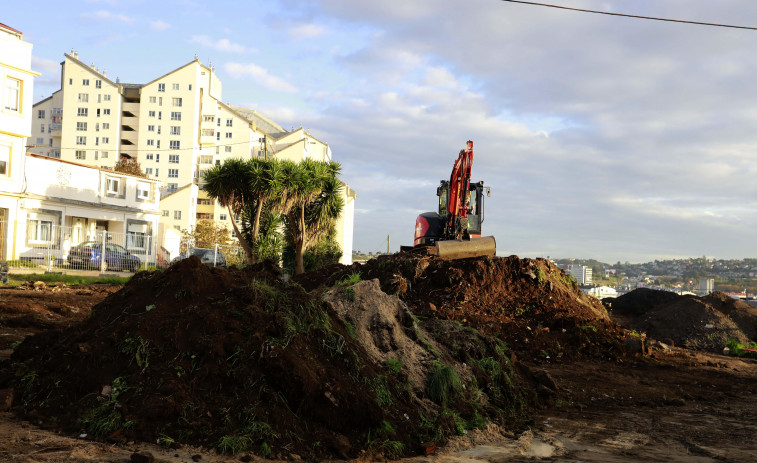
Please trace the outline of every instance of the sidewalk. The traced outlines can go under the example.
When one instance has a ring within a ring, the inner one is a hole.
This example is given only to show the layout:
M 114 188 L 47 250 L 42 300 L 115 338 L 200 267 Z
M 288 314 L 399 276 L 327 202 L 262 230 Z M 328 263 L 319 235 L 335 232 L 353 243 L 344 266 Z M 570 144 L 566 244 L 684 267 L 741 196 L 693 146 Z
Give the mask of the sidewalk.
M 41 274 L 50 273 L 77 276 L 98 278 L 117 277 L 128 277 L 135 274 L 131 272 L 121 271 L 112 271 L 110 270 L 105 273 L 101 273 L 98 269 L 86 270 L 88 269 L 75 269 L 54 267 L 54 265 L 48 273 L 46 266 L 39 266 L 41 267 L 31 268 L 27 267 L 9 268 L 8 274 L 20 275 L 31 274 Z

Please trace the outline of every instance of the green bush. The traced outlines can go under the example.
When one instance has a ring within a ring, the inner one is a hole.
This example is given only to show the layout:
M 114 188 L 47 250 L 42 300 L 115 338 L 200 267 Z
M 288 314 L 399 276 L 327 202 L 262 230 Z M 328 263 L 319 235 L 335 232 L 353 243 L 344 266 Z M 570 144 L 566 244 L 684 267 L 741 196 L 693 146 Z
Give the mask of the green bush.
M 427 386 L 427 391 L 431 399 L 438 404 L 446 407 L 448 400 L 458 393 L 462 391 L 462 384 L 457 374 L 450 366 L 437 362 L 436 368 L 429 376 Z

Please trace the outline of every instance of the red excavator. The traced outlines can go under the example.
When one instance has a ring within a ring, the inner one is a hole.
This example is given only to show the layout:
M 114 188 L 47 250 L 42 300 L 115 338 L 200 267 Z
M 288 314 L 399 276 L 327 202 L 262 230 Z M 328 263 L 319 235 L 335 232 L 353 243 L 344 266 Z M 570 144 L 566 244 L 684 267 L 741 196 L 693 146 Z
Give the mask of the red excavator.
M 496 242 L 493 236 L 481 237 L 481 225 L 484 220 L 484 192 L 490 197 L 490 189 L 481 182 L 471 183 L 471 172 L 474 156 L 472 141 L 467 141 L 466 148 L 460 151 L 458 159 L 455 161 L 449 181 L 442 180 L 437 190 L 439 201 L 439 212 L 428 212 L 420 214 L 416 220 L 414 240 L 414 248 L 426 248 L 428 253 L 445 259 L 456 259 L 483 256 L 492 256 L 496 254 Z

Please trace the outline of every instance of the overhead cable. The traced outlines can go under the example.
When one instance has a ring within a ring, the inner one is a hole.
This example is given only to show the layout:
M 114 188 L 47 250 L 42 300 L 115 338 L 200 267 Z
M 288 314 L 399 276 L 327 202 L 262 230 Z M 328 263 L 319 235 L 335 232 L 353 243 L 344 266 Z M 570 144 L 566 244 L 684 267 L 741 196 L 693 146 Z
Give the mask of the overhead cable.
M 689 24 L 707 26 L 731 28 L 750 30 L 757 30 L 757 27 L 743 26 L 714 23 L 692 21 L 666 18 L 644 16 L 610 12 L 577 8 L 558 5 L 535 2 L 518 0 L 500 0 L 506 2 L 523 4 L 561 9 L 580 12 L 607 15 L 650 20 Z

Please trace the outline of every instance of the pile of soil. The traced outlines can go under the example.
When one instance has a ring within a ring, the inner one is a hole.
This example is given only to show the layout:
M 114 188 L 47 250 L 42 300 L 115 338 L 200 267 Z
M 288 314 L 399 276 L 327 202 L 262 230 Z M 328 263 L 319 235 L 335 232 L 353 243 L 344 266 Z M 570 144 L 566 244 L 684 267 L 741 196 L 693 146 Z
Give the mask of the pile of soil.
M 248 452 L 279 458 L 353 458 L 365 451 L 392 457 L 419 453 L 489 421 L 510 428 L 528 423 L 530 410 L 541 401 L 552 401 L 557 387 L 546 373 L 518 366 L 503 342 L 450 320 L 419 320 L 400 301 L 381 292 L 377 283 L 342 284 L 327 293 L 308 291 L 284 277 L 278 268 L 268 263 L 237 269 L 209 268 L 192 256 L 161 272 L 136 274 L 124 288 L 94 307 L 90 317 L 77 326 L 31 336 L 15 349 L 10 361 L 0 363 L 0 389 L 14 386 L 16 411 L 35 422 L 58 429 L 116 441 L 141 440 L 173 445 L 180 443 L 198 444 L 231 453 Z
M 602 301 L 612 313 L 614 319 L 628 329 L 642 331 L 650 337 L 667 343 L 686 348 L 721 353 L 729 340 L 734 339 L 744 345 L 757 339 L 757 309 L 745 302 L 734 299 L 721 292 L 716 292 L 704 297 L 689 295 L 682 296 L 671 292 L 641 288 L 609 301 Z
M 742 300 L 733 298 L 722 292 L 716 291 L 701 299 L 729 317 L 750 340 L 757 342 L 757 308 Z
M 419 316 L 455 321 L 502 340 L 518 354 L 530 359 L 552 360 L 562 358 L 590 357 L 613 358 L 626 354 L 622 343 L 626 333 L 609 318 L 607 311 L 599 301 L 583 293 L 563 271 L 546 259 L 521 259 L 516 256 L 445 260 L 410 252 L 375 257 L 366 263 L 349 266 L 337 265 L 297 277 L 296 281 L 309 289 L 332 286 L 353 274 L 358 274 L 363 280 L 378 278 L 383 292 L 397 295 Z
M 644 288 L 638 288 L 632 291 L 615 298 L 607 298 L 602 300 L 603 304 L 614 314 L 636 316 L 652 310 L 655 306 L 675 300 L 682 297 L 674 292 Z

